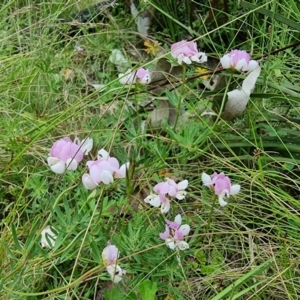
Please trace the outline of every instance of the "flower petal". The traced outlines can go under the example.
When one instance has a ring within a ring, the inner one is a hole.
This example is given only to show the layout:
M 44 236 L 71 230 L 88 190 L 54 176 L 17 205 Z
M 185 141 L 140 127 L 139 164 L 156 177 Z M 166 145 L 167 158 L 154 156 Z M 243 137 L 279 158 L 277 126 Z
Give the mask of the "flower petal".
M 47 160 L 48 164 L 53 172 L 58 173 L 56 174 L 61 174 L 65 172 L 66 166 L 64 162 L 54 157 L 48 157 Z
M 178 243 L 177 241 L 176 247 L 180 250 L 185 251 L 183 250 L 189 249 L 189 246 L 187 242 L 183 241 L 179 241 Z
M 188 235 L 190 231 L 190 226 L 187 224 L 183 224 L 185 225 L 181 225 L 179 229 L 179 231 L 181 231 L 183 235 L 184 236 Z
M 175 195 L 176 199 L 181 200 L 183 200 L 185 197 L 187 193 L 188 192 L 183 191 L 179 191 L 176 195 L 176 197 Z
M 170 209 L 170 203 L 169 199 L 166 198 L 164 202 L 161 203 L 161 213 L 167 213 Z
M 93 146 L 93 139 L 88 137 L 82 141 L 81 144 L 81 148 L 84 153 L 84 155 L 87 155 L 91 150 Z
M 107 159 L 109 158 L 109 154 L 106 150 L 102 148 L 102 150 L 101 148 L 98 152 L 98 159 Z
M 169 238 L 165 240 L 165 242 L 168 247 L 173 250 L 175 249 L 175 244 L 172 238 Z
M 82 182 L 85 188 L 89 190 L 93 190 L 94 189 L 98 186 L 97 183 L 94 182 L 92 178 L 89 174 L 84 174 L 82 177 Z
M 228 203 L 224 200 L 222 196 L 219 196 L 218 200 L 219 198 L 219 203 L 221 207 L 223 207 L 227 205 Z
M 179 182 L 177 186 L 179 190 L 185 190 L 188 186 L 188 180 L 184 180 L 180 182 Z
M 249 64 L 248 65 L 248 69 L 249 71 L 253 71 L 254 69 L 258 68 L 259 65 L 257 61 L 253 60 L 250 60 Z
M 78 163 L 75 158 L 69 158 L 66 162 L 67 171 L 68 170 L 76 170 L 78 166 Z
M 230 195 L 234 195 L 238 194 L 241 188 L 241 186 L 237 184 L 236 185 L 232 185 L 230 191 Z
M 126 271 L 121 268 L 120 266 L 113 264 L 114 265 L 109 265 L 106 267 L 107 271 L 109 274 L 111 278 L 111 280 L 115 283 L 117 283 L 121 281 L 123 275 L 126 274 Z
M 179 225 L 181 225 L 182 221 L 182 218 L 180 214 L 176 215 L 176 216 L 174 220 L 176 224 L 177 223 Z
M 114 180 L 112 175 L 111 172 L 107 171 L 108 170 L 103 170 L 101 173 L 101 180 L 104 184 L 109 185 L 107 184 L 113 183 Z
M 161 205 L 161 201 L 159 196 L 155 194 L 152 194 L 148 196 L 144 199 L 144 202 L 148 203 L 153 206 L 155 207 L 159 207 Z
M 159 234 L 159 237 L 164 240 L 167 240 L 169 238 L 170 234 L 170 229 L 168 225 L 165 225 L 165 232 Z
M 229 55 L 227 54 L 223 56 L 220 60 L 220 62 L 223 68 L 226 69 L 230 68 L 231 66 L 231 60 Z
M 210 176 L 207 174 L 203 172 L 202 175 L 202 181 L 204 185 L 209 186 L 213 183 L 212 182 L 211 176 Z
M 111 265 L 116 263 L 119 256 L 119 252 L 118 248 L 114 245 L 109 244 L 108 246 L 103 249 L 102 253 L 102 257 L 104 265 Z
M 118 172 L 115 174 L 115 178 L 124 178 L 126 177 L 126 173 L 129 167 L 129 162 L 128 162 L 124 164 L 120 167 L 120 168 Z

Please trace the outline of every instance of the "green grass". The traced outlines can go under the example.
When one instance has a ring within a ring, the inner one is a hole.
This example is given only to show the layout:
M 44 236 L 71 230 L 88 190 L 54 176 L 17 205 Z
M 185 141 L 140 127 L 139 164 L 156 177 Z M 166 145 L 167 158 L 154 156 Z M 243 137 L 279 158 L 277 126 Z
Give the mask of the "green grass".
M 0 8 L 0 30 L 2 38 L 0 49 L 0 126 L 1 130 L 0 149 L 0 299 L 103 299 L 144 299 L 298 299 L 300 285 L 299 278 L 300 246 L 299 158 L 300 45 L 272 54 L 276 50 L 299 41 L 299 0 L 271 1 L 229 1 L 229 14 L 224 22 L 218 16 L 220 8 L 197 5 L 198 15 L 180 19 L 186 4 L 174 7 L 174 1 L 170 0 L 161 8 L 158 1 L 150 0 L 148 5 L 159 8 L 159 24 L 153 36 L 167 53 L 172 43 L 193 37 L 209 57 L 217 60 L 233 48 L 247 50 L 255 58 L 266 57 L 261 61 L 262 71 L 244 114 L 231 122 L 201 115 L 204 109 L 219 106 L 225 98 L 224 91 L 235 89 L 244 76 L 233 76 L 233 82 L 211 92 L 201 84 L 202 78 L 188 79 L 197 74 L 195 65 L 188 66 L 183 86 L 180 75 L 170 74 L 170 81 L 157 90 L 154 82 L 147 86 L 121 86 L 118 81 L 118 72 L 109 59 L 112 49 L 120 49 L 132 64 L 153 69 L 161 56 L 150 56 L 145 53 L 142 40 L 128 11 L 124 11 L 91 29 L 92 24 L 81 24 L 82 33 L 69 37 L 70 15 L 86 6 L 86 1 L 55 1 L 35 3 L 10 0 Z M 84 138 L 89 135 L 94 141 L 93 150 L 76 171 L 59 175 L 52 172 L 46 163 L 50 148 L 56 140 L 65 136 Z M 101 185 L 91 193 L 82 186 L 81 176 L 88 171 L 84 162 L 95 158 L 100 148 L 104 148 L 123 163 L 131 161 L 131 172 L 126 180 L 117 180 L 111 185 Z M 155 184 L 163 180 L 165 175 L 177 181 L 189 179 L 188 193 L 185 200 L 172 202 L 172 208 L 166 216 L 143 201 Z M 202 185 L 201 172 L 211 174 L 215 171 L 223 172 L 242 187 L 239 194 L 230 198 L 226 207 L 221 208 L 210 190 Z M 171 251 L 158 236 L 164 229 L 164 217 L 173 220 L 178 213 L 182 214 L 184 223 L 192 227 L 187 240 L 190 248 L 182 252 Z M 103 264 L 101 254 L 109 240 L 120 250 L 119 264 L 127 272 L 120 283 L 112 284 Z M 151 99 L 156 107 L 161 103 L 172 103 L 171 116 L 154 129 L 150 125 L 151 106 L 143 108 L 146 99 Z M 54 249 L 42 249 L 39 243 L 41 231 L 48 224 L 57 230 L 58 235 Z M 92 83 L 106 84 L 105 91 L 94 91 Z M 209 22 L 208 12 L 214 10 L 214 22 Z M 84 47 L 84 52 L 75 51 L 75 44 Z M 141 129 L 142 120 L 147 120 L 146 130 Z M 230 73 L 223 71 L 220 75 L 227 79 Z M 178 116 L 178 127 L 170 119 Z

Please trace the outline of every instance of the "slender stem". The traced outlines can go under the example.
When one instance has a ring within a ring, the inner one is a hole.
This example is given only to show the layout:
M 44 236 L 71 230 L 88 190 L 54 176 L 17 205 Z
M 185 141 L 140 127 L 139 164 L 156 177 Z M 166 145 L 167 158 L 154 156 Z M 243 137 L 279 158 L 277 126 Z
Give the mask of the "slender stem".
M 181 86 L 180 92 L 178 105 L 177 110 L 176 119 L 174 125 L 174 132 L 176 129 L 180 114 L 181 114 L 181 104 L 184 99 L 184 95 L 186 74 L 186 66 L 184 63 L 183 68 L 183 74 Z
M 213 212 L 217 197 L 216 199 L 215 195 L 213 198 L 213 202 L 211 206 L 211 210 L 210 211 L 208 220 L 207 224 L 207 228 L 206 232 L 208 232 L 210 227 L 210 225 L 212 222 L 213 216 Z

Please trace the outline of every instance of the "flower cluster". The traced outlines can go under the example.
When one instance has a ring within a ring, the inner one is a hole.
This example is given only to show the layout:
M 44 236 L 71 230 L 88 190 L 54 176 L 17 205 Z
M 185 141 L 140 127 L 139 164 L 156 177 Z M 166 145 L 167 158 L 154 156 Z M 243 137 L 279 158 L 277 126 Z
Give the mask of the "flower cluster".
M 124 164 L 120 167 L 119 161 L 114 157 L 110 157 L 108 152 L 101 148 L 98 153 L 98 159 L 94 161 L 87 161 L 87 165 L 89 169 L 89 174 L 84 174 L 82 177 L 82 182 L 86 189 L 93 190 L 102 182 L 107 185 L 113 182 L 115 178 L 126 178 L 126 171 L 129 166 L 129 163 Z
M 56 173 L 61 174 L 68 170 L 76 170 L 79 164 L 83 159 L 84 155 L 88 154 L 91 150 L 93 146 L 93 141 L 91 138 L 87 138 L 81 142 L 77 137 L 73 143 L 69 137 L 58 140 L 54 143 L 50 151 L 50 155 L 47 160 L 51 170 Z M 95 189 L 101 182 L 107 185 L 114 182 L 114 178 L 125 178 L 129 163 L 123 164 L 121 167 L 116 157 L 110 157 L 108 152 L 103 149 L 98 151 L 97 161 L 88 161 L 87 165 L 89 169 L 89 173 L 82 176 L 82 182 L 85 188 L 89 190 Z
M 67 138 L 60 139 L 54 143 L 50 151 L 49 157 L 47 159 L 48 164 L 53 172 L 60 174 L 64 173 L 67 170 L 76 170 L 79 164 L 83 159 L 84 155 L 87 155 L 91 150 L 93 146 L 93 140 L 89 138 L 84 139 L 81 143 L 77 137 L 73 143 L 70 138 L 66 137 Z
M 172 197 L 178 199 L 178 200 L 182 200 L 185 198 L 186 194 L 185 190 L 188 186 L 188 180 L 184 180 L 176 184 L 174 180 L 167 178 L 165 182 L 158 183 L 158 184 L 154 186 L 154 190 L 156 194 L 151 194 L 144 199 L 145 202 L 155 207 L 160 207 L 162 213 L 167 213 L 170 209 L 170 200 Z
M 165 240 L 166 245 L 172 250 L 176 250 L 177 249 L 181 250 L 185 250 L 189 248 L 189 246 L 187 242 L 183 241 L 184 237 L 188 235 L 190 231 L 190 226 L 186 224 L 182 225 L 181 226 L 182 221 L 182 217 L 179 213 L 175 218 L 174 222 L 167 220 L 166 219 L 165 231 L 164 233 L 160 233 L 159 235 L 161 239 Z
M 102 256 L 103 262 L 113 282 L 116 283 L 120 282 L 122 278 L 122 276 L 126 274 L 126 271 L 121 268 L 117 263 L 117 262 L 119 255 L 119 251 L 117 247 L 116 246 L 109 243 L 109 244 L 102 252 Z
M 193 62 L 199 63 L 203 63 L 207 61 L 207 57 L 204 52 L 199 52 L 197 48 L 197 44 L 194 42 L 187 42 L 186 40 L 182 40 L 182 41 L 175 43 L 171 46 L 171 54 L 177 61 L 179 65 L 182 65 L 183 63 L 188 65 L 192 63 Z
M 136 83 L 145 84 L 149 84 L 151 81 L 150 73 L 149 70 L 143 68 L 139 68 L 137 71 L 133 71 L 130 69 L 129 69 L 124 73 L 126 74 L 120 73 L 119 75 L 119 79 L 120 83 L 124 85 L 127 84 L 132 84 Z
M 210 176 L 204 172 L 202 175 L 202 181 L 204 185 L 210 187 L 218 197 L 220 206 L 224 206 L 228 204 L 227 203 L 224 199 L 224 198 L 228 198 L 232 195 L 235 195 L 239 193 L 241 186 L 237 184 L 233 185 L 231 183 L 231 179 L 227 176 L 225 176 L 223 172 L 219 174 L 215 172 Z

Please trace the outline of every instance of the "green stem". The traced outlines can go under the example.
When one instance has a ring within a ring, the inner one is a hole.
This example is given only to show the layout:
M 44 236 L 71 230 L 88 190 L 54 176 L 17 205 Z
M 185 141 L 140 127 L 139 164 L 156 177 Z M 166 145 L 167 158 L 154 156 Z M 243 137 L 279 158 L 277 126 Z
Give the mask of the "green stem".
M 183 67 L 183 71 L 182 82 L 180 92 L 178 105 L 177 110 L 176 119 L 174 125 L 174 132 L 176 129 L 177 125 L 181 111 L 181 104 L 184 98 L 185 83 L 186 79 L 186 66 L 184 63 Z
M 208 232 L 210 227 L 211 222 L 212 224 L 213 212 L 217 197 L 214 196 L 213 198 L 213 202 L 211 206 L 211 209 L 209 214 L 209 218 L 207 224 L 207 228 L 206 232 Z

